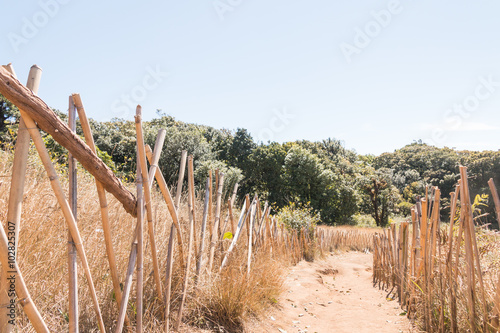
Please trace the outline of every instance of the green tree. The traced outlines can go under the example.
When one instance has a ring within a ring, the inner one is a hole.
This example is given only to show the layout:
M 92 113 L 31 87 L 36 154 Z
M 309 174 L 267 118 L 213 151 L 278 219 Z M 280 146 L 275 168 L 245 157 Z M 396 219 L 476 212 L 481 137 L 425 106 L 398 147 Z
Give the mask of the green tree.
M 374 219 L 377 225 L 383 227 L 388 224 L 390 216 L 397 211 L 398 205 L 401 201 L 401 196 L 398 190 L 392 183 L 393 172 L 391 169 L 383 168 L 376 170 L 368 167 L 360 179 L 359 184 L 360 191 L 362 195 L 361 208 L 364 212 L 370 214 Z

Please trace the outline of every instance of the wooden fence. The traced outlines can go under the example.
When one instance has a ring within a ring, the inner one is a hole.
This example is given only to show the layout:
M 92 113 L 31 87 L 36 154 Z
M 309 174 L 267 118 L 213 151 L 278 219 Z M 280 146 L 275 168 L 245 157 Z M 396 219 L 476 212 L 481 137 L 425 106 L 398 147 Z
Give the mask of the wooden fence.
M 232 196 L 225 206 L 222 197 L 225 175 L 215 170 L 215 205 L 212 198 L 214 193 L 212 171 L 207 179 L 205 188 L 203 217 L 195 216 L 195 192 L 193 158 L 184 151 L 181 158 L 176 194 L 172 195 L 159 168 L 158 163 L 165 137 L 165 131 L 160 129 L 153 149 L 144 143 L 141 106 L 137 107 L 135 119 L 137 139 L 137 160 L 136 193 L 132 194 L 98 156 L 83 103 L 79 93 L 69 96 L 69 124 L 65 123 L 36 95 L 42 70 L 35 65 L 31 69 L 27 86 L 22 85 L 17 79 L 11 64 L 0 67 L 0 93 L 20 108 L 21 116 L 16 142 L 8 211 L 8 220 L 4 228 L 0 228 L 0 261 L 3 272 L 0 284 L 0 304 L 7 305 L 0 308 L 0 332 L 12 332 L 16 330 L 15 319 L 6 322 L 12 307 L 8 304 L 20 304 L 36 332 L 49 332 L 43 315 L 30 295 L 18 264 L 17 251 L 27 159 L 31 136 L 49 178 L 52 189 L 62 210 L 69 232 L 68 239 L 69 291 L 69 332 L 78 332 L 79 307 L 76 256 L 80 258 L 82 269 L 85 275 L 97 320 L 96 325 L 102 333 L 106 330 L 85 251 L 85 245 L 80 234 L 76 218 L 76 160 L 95 178 L 100 208 L 104 241 L 114 293 L 117 301 L 115 332 L 122 332 L 125 327 L 134 324 L 137 332 L 143 332 L 144 288 L 144 276 L 153 273 L 156 298 L 163 301 L 163 309 L 164 331 L 177 330 L 182 321 L 184 305 L 189 284 L 197 284 L 200 280 L 207 279 L 230 266 L 233 260 L 232 253 L 237 246 L 247 249 L 246 268 L 249 275 L 254 257 L 259 252 L 269 255 L 285 255 L 294 263 L 310 255 L 311 249 L 315 250 L 315 240 L 318 236 L 315 230 L 289 231 L 270 214 L 270 207 L 266 202 L 263 209 L 258 197 L 246 196 L 241 207 L 236 207 L 236 193 L 238 185 L 234 187 Z M 113 246 L 106 192 L 113 194 L 128 213 L 137 218 L 135 230 L 131 233 L 132 242 L 124 279 L 120 279 Z M 159 258 L 156 249 L 155 224 L 163 221 L 154 221 L 151 190 L 155 179 L 172 219 L 167 258 Z M 69 152 L 69 197 L 67 199 L 39 130 L 47 132 Z M 170 324 L 172 293 L 172 274 L 175 250 L 183 273 L 182 297 L 174 325 Z M 181 224 L 178 216 L 185 175 L 188 179 L 187 198 L 189 221 L 187 226 Z M 144 272 L 144 257 L 150 255 L 154 266 L 152 272 Z M 81 123 L 85 141 L 75 134 L 75 125 L 77 115 Z M 127 310 L 134 289 L 136 293 L 134 313 Z M 144 237 L 149 237 L 150 254 L 145 254 Z M 326 233 L 320 232 L 325 248 Z M 166 268 L 164 274 L 159 268 L 162 261 Z M 227 247 L 224 237 L 232 239 Z M 9 294 L 10 289 L 17 295 L 16 299 Z M 239 219 L 232 215 L 239 211 Z M 15 281 L 15 286 L 11 287 L 11 281 Z M 228 211 L 223 215 L 223 207 Z
M 418 200 L 411 212 L 411 221 L 394 224 L 373 236 L 374 251 L 373 266 L 373 283 L 396 295 L 409 318 L 416 319 L 426 332 L 457 332 L 461 331 L 480 332 L 497 332 L 499 327 L 498 318 L 500 306 L 500 283 L 497 287 L 499 269 L 487 258 L 488 250 L 494 250 L 500 239 L 497 233 L 476 227 L 469 191 L 466 167 L 460 166 L 461 178 L 454 192 L 450 194 L 450 220 L 448 226 L 440 223 L 441 204 L 441 193 L 437 187 L 429 188 L 424 198 Z M 498 196 L 491 179 L 490 185 L 498 213 Z

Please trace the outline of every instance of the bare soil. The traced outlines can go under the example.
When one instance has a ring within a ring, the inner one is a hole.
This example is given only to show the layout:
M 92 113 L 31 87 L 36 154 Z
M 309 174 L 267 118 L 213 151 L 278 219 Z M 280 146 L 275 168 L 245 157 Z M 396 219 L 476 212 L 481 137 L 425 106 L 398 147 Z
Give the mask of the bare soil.
M 248 332 L 284 332 L 289 333 L 296 332 L 323 333 L 336 332 L 340 333 L 345 332 L 413 332 L 411 325 L 397 301 L 392 299 L 387 292 L 374 287 L 372 283 L 372 255 L 358 252 L 348 253 L 328 256 L 325 260 L 319 260 L 312 263 L 303 261 L 291 268 L 285 282 L 285 291 L 274 308 L 258 322 L 251 323 L 248 327 Z

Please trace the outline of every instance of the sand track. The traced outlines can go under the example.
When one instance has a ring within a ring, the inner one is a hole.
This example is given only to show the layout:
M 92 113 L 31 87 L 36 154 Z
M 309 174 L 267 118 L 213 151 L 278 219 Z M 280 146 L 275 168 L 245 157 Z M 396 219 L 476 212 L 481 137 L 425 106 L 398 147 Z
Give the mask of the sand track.
M 277 307 L 270 311 L 261 322 L 253 324 L 248 331 L 255 332 L 310 332 L 326 333 L 333 332 L 410 332 L 411 326 L 396 300 L 386 299 L 388 293 L 372 286 L 372 255 L 356 252 L 337 255 L 332 255 L 325 259 L 310 263 L 303 261 L 290 269 L 285 284 L 285 291 L 279 300 Z

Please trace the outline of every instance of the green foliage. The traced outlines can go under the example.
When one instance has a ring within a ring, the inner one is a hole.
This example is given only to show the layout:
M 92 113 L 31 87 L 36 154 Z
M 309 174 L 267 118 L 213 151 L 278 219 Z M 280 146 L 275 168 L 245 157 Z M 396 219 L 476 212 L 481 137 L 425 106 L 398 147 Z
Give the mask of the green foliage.
M 158 110 L 156 118 L 143 122 L 144 140 L 153 148 L 159 129 L 166 129 L 166 138 L 160 157 L 159 166 L 169 186 L 176 185 L 182 150 L 186 150 L 194 159 L 196 184 L 202 188 L 209 171 L 218 169 L 225 174 L 224 199 L 229 198 L 235 183 L 240 182 L 239 194 L 256 193 L 278 210 L 289 206 L 290 202 L 309 203 L 309 208 L 320 215 L 323 223 L 332 225 L 368 223 L 365 213 L 371 215 L 378 225 L 386 226 L 393 215 L 409 216 L 411 207 L 419 197 L 424 196 L 426 186 L 439 186 L 443 195 L 453 191 L 459 177 L 459 165 L 467 165 L 471 196 L 482 200 L 476 204 L 478 210 L 474 215 L 484 223 L 496 224 L 494 206 L 480 195 L 489 192 L 487 182 L 491 177 L 500 185 L 500 151 L 458 151 L 448 148 L 437 148 L 420 142 L 415 142 L 393 152 L 379 155 L 359 155 L 345 147 L 342 141 L 331 138 L 316 142 L 305 140 L 282 143 L 273 142 L 257 145 L 247 130 L 241 127 L 236 130 L 218 129 L 208 126 L 184 123 Z M 135 179 L 136 163 L 136 132 L 133 120 L 115 119 L 103 123 L 89 119 L 99 157 L 123 179 L 131 180 Z M 19 110 L 0 94 L 0 143 L 5 150 L 14 148 L 19 120 Z M 54 162 L 64 166 L 67 162 L 67 151 L 49 135 L 41 131 L 42 136 Z M 442 195 L 442 219 L 447 218 L 449 206 L 448 196 Z M 66 122 L 68 116 L 54 109 L 53 111 Z M 83 137 L 81 126 L 77 120 L 77 134 Z
M 18 108 L 9 101 L 2 95 L 0 93 L 0 143 L 4 144 L 5 143 L 11 143 L 13 140 L 13 136 L 11 131 L 9 131 L 9 128 L 18 123 L 20 115 Z
M 298 205 L 294 202 L 290 202 L 286 207 L 281 208 L 276 217 L 277 217 L 278 221 L 284 224 L 286 228 L 296 230 L 300 232 L 301 230 L 305 229 L 309 231 L 314 230 L 314 228 L 321 220 L 319 213 L 314 213 L 312 209 L 308 204 L 302 205 Z
M 284 171 L 282 176 L 286 193 L 289 201 L 306 202 L 310 202 L 311 207 L 321 212 L 322 220 L 326 224 L 344 223 L 355 213 L 356 209 L 355 191 L 349 182 L 338 173 L 330 168 L 326 168 L 319 157 L 308 150 L 296 144 L 289 150 L 284 163 Z

